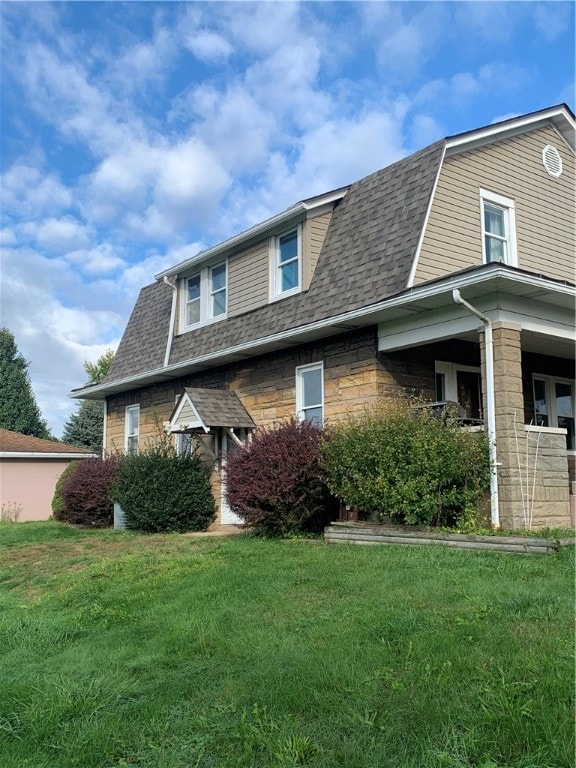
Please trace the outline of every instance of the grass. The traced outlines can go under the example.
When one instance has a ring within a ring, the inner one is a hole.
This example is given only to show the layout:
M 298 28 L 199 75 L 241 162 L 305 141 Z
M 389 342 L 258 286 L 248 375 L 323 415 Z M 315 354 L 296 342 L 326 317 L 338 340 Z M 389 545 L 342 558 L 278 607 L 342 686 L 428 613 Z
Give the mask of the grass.
M 242 537 L 202 538 L 77 530 L 53 523 L 0 524 L 0 764 L 5 768 L 340 768 L 568 768 L 573 766 L 573 547 L 552 556 L 523 556 L 428 547 L 330 547 L 319 541 L 269 541 Z

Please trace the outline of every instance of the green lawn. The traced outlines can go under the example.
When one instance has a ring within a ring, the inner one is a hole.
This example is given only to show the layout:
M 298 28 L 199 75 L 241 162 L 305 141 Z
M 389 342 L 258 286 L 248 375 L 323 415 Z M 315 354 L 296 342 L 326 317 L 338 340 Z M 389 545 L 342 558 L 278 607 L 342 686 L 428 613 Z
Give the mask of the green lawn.
M 322 542 L 257 540 L 243 537 L 204 538 L 74 530 L 54 523 L 0 524 L 0 765 L 4 768 L 285 768 L 299 766 L 362 768 L 571 768 L 574 764 L 573 719 L 573 609 L 574 587 L 573 547 L 552 556 L 525 556 L 424 547 L 327 546 Z

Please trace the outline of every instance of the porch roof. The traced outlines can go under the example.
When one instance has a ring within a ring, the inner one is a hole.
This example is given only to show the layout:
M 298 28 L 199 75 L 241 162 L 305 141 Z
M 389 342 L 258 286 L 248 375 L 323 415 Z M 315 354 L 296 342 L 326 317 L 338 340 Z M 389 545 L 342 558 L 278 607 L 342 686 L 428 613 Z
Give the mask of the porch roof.
M 176 405 L 169 419 L 168 429 L 172 433 L 190 431 L 200 429 L 207 432 L 213 427 L 240 428 L 254 428 L 255 424 L 234 391 L 203 388 L 185 388 Z

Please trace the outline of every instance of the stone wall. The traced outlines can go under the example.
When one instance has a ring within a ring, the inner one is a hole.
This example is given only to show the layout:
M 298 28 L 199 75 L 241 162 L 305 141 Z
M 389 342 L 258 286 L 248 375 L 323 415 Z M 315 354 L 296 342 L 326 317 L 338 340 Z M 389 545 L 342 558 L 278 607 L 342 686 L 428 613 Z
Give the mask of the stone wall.
M 507 498 L 513 500 L 512 515 L 515 528 L 569 527 L 571 523 L 567 476 L 568 472 L 566 449 L 566 431 L 561 429 L 521 425 L 518 431 L 518 447 L 516 451 L 516 485 L 514 494 L 508 493 Z
M 167 383 L 157 384 L 109 397 L 107 405 L 107 451 L 123 450 L 125 408 L 129 405 L 140 404 L 140 444 L 157 439 L 163 421 L 168 420 L 175 404 L 184 387 L 228 388 L 235 391 L 257 425 L 266 427 L 296 415 L 296 393 L 295 374 L 297 366 L 324 361 L 324 412 L 326 421 L 341 419 L 351 412 L 374 403 L 394 389 L 394 374 L 388 374 L 378 357 L 376 328 L 374 327 L 327 340 L 299 346 L 290 350 L 271 354 L 233 365 L 218 367 L 204 373 L 179 378 Z

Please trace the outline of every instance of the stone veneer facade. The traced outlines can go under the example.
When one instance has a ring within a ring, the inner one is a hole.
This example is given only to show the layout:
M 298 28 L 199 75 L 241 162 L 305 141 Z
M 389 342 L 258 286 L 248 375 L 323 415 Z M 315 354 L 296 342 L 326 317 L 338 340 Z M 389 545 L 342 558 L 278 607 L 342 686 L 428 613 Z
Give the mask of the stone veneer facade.
M 336 421 L 375 403 L 389 401 L 400 394 L 419 394 L 428 400 L 435 400 L 434 361 L 440 360 L 481 367 L 484 381 L 483 333 L 480 345 L 454 340 L 383 355 L 377 352 L 377 328 L 373 327 L 282 351 L 109 397 L 107 403 L 107 432 L 106 451 L 123 451 L 125 407 L 140 404 L 140 444 L 157 439 L 163 421 L 168 420 L 184 387 L 208 387 L 234 389 L 257 425 L 267 427 L 296 415 L 296 367 L 322 361 L 324 365 L 324 415 L 326 421 Z M 523 528 L 527 501 L 522 495 L 527 482 L 522 465 L 518 468 L 518 446 L 521 457 L 525 457 L 527 444 L 532 456 L 528 458 L 528 472 L 533 473 L 536 445 L 534 433 L 525 430 L 520 333 L 517 326 L 494 324 L 496 409 L 501 523 L 504 527 Z M 569 525 L 568 474 L 564 435 L 557 430 L 542 429 L 538 445 L 536 495 L 534 502 L 534 527 Z
M 327 340 L 299 346 L 287 351 L 269 354 L 240 363 L 215 368 L 203 373 L 187 376 L 109 397 L 107 401 L 107 452 L 122 451 L 124 446 L 124 426 L 125 408 L 130 405 L 140 404 L 140 442 L 154 440 L 163 421 L 168 419 L 184 387 L 202 387 L 225 388 L 234 390 L 258 426 L 269 427 L 275 423 L 296 415 L 296 367 L 322 361 L 324 365 L 324 406 L 325 420 L 338 420 L 352 412 L 386 398 L 389 392 L 399 388 L 394 382 L 394 374 L 388 373 L 378 357 L 376 328 L 372 327 Z

